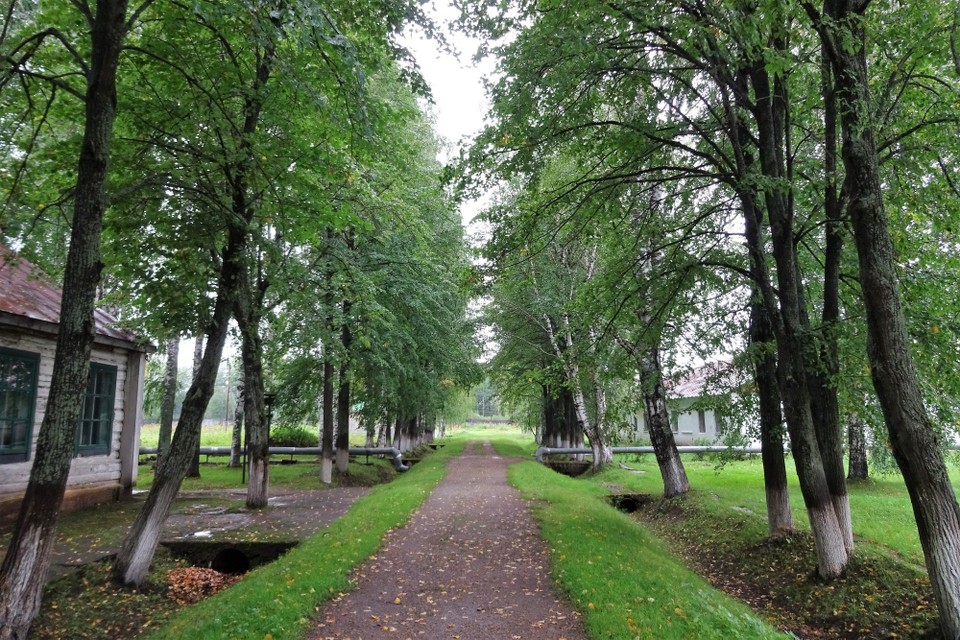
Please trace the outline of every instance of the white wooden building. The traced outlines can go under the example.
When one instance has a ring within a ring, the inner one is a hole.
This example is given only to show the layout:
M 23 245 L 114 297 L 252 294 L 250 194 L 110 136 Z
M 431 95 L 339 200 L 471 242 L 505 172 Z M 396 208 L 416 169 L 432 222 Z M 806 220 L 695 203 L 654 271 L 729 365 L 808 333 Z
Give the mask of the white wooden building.
M 708 379 L 717 373 L 718 367 L 727 368 L 727 363 L 714 363 L 694 370 L 678 381 L 666 385 L 668 400 L 668 408 L 674 438 L 677 445 L 711 444 L 721 444 L 724 433 L 724 422 L 715 410 L 702 406 L 706 391 Z M 629 439 L 638 440 L 650 439 L 643 412 L 629 416 L 628 427 L 632 433 Z
M 34 266 L 0 245 L 0 518 L 15 515 L 27 484 L 49 390 L 56 345 L 61 290 Z M 153 348 L 134 335 L 115 326 L 115 319 L 98 309 L 95 315 L 96 332 L 91 359 L 91 370 L 64 505 L 68 509 L 119 499 L 130 493 L 136 482 L 146 354 Z

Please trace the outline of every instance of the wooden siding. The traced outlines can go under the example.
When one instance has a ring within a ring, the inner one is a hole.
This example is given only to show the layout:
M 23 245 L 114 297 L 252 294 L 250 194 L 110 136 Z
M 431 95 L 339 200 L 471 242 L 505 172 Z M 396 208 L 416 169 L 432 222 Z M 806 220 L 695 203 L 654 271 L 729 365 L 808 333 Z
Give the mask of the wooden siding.
M 128 351 L 119 348 L 103 347 L 95 345 L 90 359 L 94 362 L 115 366 L 117 370 L 112 433 L 110 451 L 107 455 L 81 457 L 73 459 L 67 489 L 72 489 L 104 484 L 118 484 L 121 478 L 120 437 L 125 411 L 124 402 L 127 377 Z M 16 463 L 0 464 L 0 497 L 10 494 L 22 494 L 26 488 L 40 426 L 42 422 L 51 379 L 55 346 L 55 342 L 40 336 L 21 334 L 5 329 L 0 329 L 0 347 L 40 354 L 37 395 L 29 461 Z

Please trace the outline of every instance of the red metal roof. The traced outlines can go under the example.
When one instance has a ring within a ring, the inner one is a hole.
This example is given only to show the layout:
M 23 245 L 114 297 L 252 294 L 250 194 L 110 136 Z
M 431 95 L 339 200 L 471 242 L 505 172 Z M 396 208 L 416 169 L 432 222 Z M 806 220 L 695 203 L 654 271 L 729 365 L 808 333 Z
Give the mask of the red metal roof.
M 3 245 L 0 245 L 0 312 L 6 313 L 44 323 L 58 324 L 62 289 L 37 267 Z M 117 320 L 110 314 L 100 309 L 95 309 L 96 331 L 98 335 L 136 344 L 138 340 L 137 335 L 116 326 Z

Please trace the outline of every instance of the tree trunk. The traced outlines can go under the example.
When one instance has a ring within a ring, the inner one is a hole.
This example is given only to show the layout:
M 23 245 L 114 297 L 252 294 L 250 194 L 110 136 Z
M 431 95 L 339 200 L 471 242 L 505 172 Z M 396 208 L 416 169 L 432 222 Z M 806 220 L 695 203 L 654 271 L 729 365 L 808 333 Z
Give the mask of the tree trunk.
M 386 443 L 390 441 L 390 420 L 385 417 L 381 421 L 378 427 L 376 445 L 378 447 L 382 447 L 386 446 Z
M 243 442 L 242 437 L 244 425 L 244 384 L 242 378 L 237 382 L 235 397 L 234 420 L 231 439 L 231 445 L 230 460 L 227 467 L 234 468 L 238 468 L 241 464 Z
M 158 442 L 157 467 L 161 464 L 164 456 L 169 448 L 172 434 L 177 386 L 179 343 L 179 336 L 166 341 L 165 350 L 167 355 L 162 388 L 163 395 L 161 405 Z
M 349 425 L 351 394 L 349 374 L 349 355 L 352 342 L 352 334 L 347 321 L 349 317 L 351 305 L 346 299 L 343 304 L 344 322 L 341 328 L 341 344 L 344 350 L 343 360 L 340 367 L 337 406 L 336 468 L 341 473 L 347 474 L 349 470 Z
M 821 20 L 809 9 L 829 56 L 836 83 L 842 135 L 842 155 L 845 172 L 845 184 L 859 262 L 859 272 L 867 320 L 869 356 L 872 378 L 888 429 L 891 447 L 910 494 L 929 576 L 939 608 L 942 634 L 948 638 L 960 638 L 960 511 L 934 431 L 924 407 L 915 374 L 897 283 L 896 265 L 883 198 L 871 113 L 867 66 L 864 19 L 856 10 L 865 10 L 866 4 L 837 0 L 824 1 L 825 20 Z
M 664 486 L 664 497 L 669 498 L 689 491 L 689 482 L 675 443 L 666 402 L 666 396 L 662 381 L 662 370 L 659 357 L 659 349 L 647 349 L 641 354 L 636 354 L 639 368 L 645 408 L 645 416 L 648 426 L 652 445 L 654 449 Z
M 845 569 L 848 559 L 845 537 L 837 516 L 814 425 L 804 350 L 808 333 L 802 321 L 802 301 L 793 230 L 793 211 L 787 190 L 775 184 L 762 193 L 769 220 L 778 287 L 779 314 L 775 316 L 771 287 L 760 283 L 762 299 L 774 324 L 778 353 L 778 381 L 802 493 L 809 516 L 817 554 L 819 576 L 828 579 L 839 576 Z M 785 98 L 777 92 L 764 66 L 756 65 L 749 73 L 755 94 L 758 149 L 762 175 L 781 182 L 787 177 L 784 167 Z M 755 228 L 747 231 L 753 265 L 763 262 L 762 271 L 758 269 L 754 273 L 766 273 L 764 244 L 759 239 L 759 224 L 756 207 L 752 207 L 753 219 L 747 223 Z
M 196 335 L 194 343 L 194 351 L 192 365 L 192 375 L 194 379 L 198 376 L 203 356 L 203 335 Z M 195 454 L 187 471 L 187 477 L 196 478 L 200 478 L 200 440 L 198 436 Z M 201 431 L 202 429 L 202 419 L 201 421 Z
M 790 504 L 783 447 L 783 421 L 780 405 L 780 395 L 777 387 L 775 346 L 772 326 L 763 306 L 757 298 L 759 294 L 754 290 L 754 299 L 751 303 L 750 343 L 755 352 L 755 379 L 759 401 L 761 457 L 763 468 L 769 536 L 776 538 L 795 532 Z
M 837 173 L 836 106 L 828 64 L 823 64 L 822 83 L 825 133 L 824 156 L 825 181 L 824 190 L 824 208 L 826 217 L 822 312 L 819 349 L 812 350 L 811 357 L 816 365 L 808 367 L 808 384 L 811 390 L 811 406 L 818 442 L 823 460 L 824 469 L 848 553 L 853 552 L 854 544 L 852 522 L 843 464 L 843 441 L 840 421 L 838 392 L 835 383 L 840 371 L 836 331 L 840 316 L 840 298 L 839 291 L 841 259 L 843 246 L 842 207 L 836 188 Z M 804 310 L 803 323 L 809 327 L 809 321 Z
M 350 383 L 347 365 L 343 364 L 340 368 L 338 391 L 337 395 L 336 438 L 335 448 L 336 466 L 337 471 L 344 474 L 349 473 L 349 429 L 350 407 Z
M 56 353 L 44 417 L 39 431 L 28 484 L 0 572 L 0 639 L 25 639 L 38 610 L 51 552 L 56 536 L 56 528 L 75 447 L 76 430 L 80 420 L 82 399 L 88 382 L 90 353 L 95 330 L 94 307 L 102 269 L 100 243 L 106 200 L 104 188 L 107 177 L 116 105 L 116 72 L 126 30 L 127 1 L 100 0 L 91 21 L 90 66 L 87 72 L 84 133 L 78 162 L 70 246 L 64 275 Z
M 327 354 L 323 369 L 323 401 L 321 447 L 321 462 L 320 479 L 323 484 L 332 484 L 333 461 L 334 417 L 333 403 L 334 395 L 333 387 L 334 367 Z
M 868 479 L 868 462 L 865 432 L 865 426 L 863 422 L 857 414 L 850 414 L 848 421 L 848 447 L 849 455 L 848 480 L 864 480 Z
M 259 316 L 253 307 L 258 303 L 248 297 L 253 295 L 250 285 L 248 272 L 245 267 L 241 276 L 243 283 L 238 297 L 236 316 L 241 336 L 241 352 L 244 376 L 244 419 L 247 430 L 248 478 L 246 504 L 247 508 L 256 509 L 267 507 L 269 492 L 269 468 L 268 464 L 269 426 L 266 419 L 263 387 L 262 342 L 259 333 Z
M 369 421 L 365 426 L 365 447 L 372 448 L 376 446 L 375 442 L 378 429 L 377 428 L 375 422 Z
M 153 484 L 145 502 L 123 542 L 113 567 L 114 579 L 124 584 L 139 586 L 145 579 L 158 543 L 162 526 L 189 466 L 195 455 L 200 437 L 200 429 L 205 411 L 213 394 L 238 284 L 238 277 L 246 242 L 245 233 L 230 230 L 227 247 L 223 251 L 217 297 L 210 326 L 207 331 L 208 344 L 198 372 L 185 396 L 181 413 L 166 460 L 157 471 Z

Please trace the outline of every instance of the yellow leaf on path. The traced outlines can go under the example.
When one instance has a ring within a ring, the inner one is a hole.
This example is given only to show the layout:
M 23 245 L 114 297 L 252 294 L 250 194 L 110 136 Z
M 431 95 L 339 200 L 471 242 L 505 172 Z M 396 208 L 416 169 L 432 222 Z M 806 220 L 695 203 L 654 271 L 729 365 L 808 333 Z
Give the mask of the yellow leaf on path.
M 401 600 L 399 596 L 395 598 L 394 603 L 397 604 L 401 604 Z

